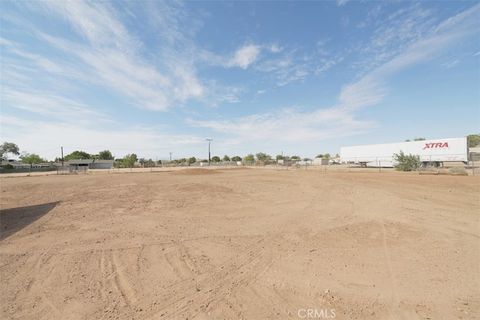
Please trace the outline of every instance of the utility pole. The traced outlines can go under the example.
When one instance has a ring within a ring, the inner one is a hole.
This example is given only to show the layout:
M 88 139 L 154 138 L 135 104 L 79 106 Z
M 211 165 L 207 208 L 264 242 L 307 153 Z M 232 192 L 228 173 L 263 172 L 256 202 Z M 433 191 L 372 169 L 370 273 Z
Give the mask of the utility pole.
M 170 158 L 170 163 L 172 160 L 172 152 L 169 152 Z
M 208 164 L 210 167 L 211 157 L 211 153 L 210 151 L 211 141 L 214 139 L 208 138 L 205 140 L 208 141 Z
M 63 150 L 63 146 L 61 146 L 61 157 L 62 169 L 64 166 L 64 159 Z

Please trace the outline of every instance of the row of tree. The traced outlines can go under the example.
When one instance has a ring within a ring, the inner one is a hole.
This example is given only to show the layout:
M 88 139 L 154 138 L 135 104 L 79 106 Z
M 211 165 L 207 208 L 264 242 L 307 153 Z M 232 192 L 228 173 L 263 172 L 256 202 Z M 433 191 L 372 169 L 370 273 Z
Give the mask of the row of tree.
M 136 154 L 128 154 L 122 158 L 115 159 L 111 151 L 107 150 L 100 151 L 98 154 L 90 154 L 84 151 L 77 150 L 65 156 L 63 160 L 67 161 L 83 159 L 114 160 L 115 167 L 134 167 L 137 162 L 144 167 L 151 167 L 162 164 L 161 159 L 155 162 L 152 159 L 138 158 Z M 212 156 L 211 161 L 215 163 L 221 162 L 238 161 L 243 161 L 247 163 L 251 163 L 258 161 L 265 163 L 269 163 L 280 160 L 287 160 L 298 161 L 303 159 L 296 155 L 291 156 L 277 155 L 273 158 L 272 156 L 262 152 L 255 154 L 249 154 L 242 158 L 239 156 L 231 156 L 225 155 L 222 159 L 218 156 Z M 2 160 L 7 160 L 9 155 L 15 156 L 19 156 L 22 162 L 32 166 L 36 164 L 48 162 L 37 154 L 24 152 L 20 153 L 19 147 L 15 143 L 5 142 L 0 145 L 0 156 Z M 469 149 L 480 145 L 480 134 L 472 134 L 467 136 L 468 145 Z M 199 160 L 195 157 L 176 159 L 171 162 L 182 165 L 186 164 L 191 165 L 198 161 L 207 162 L 207 160 Z M 315 158 L 330 159 L 331 155 L 328 153 L 317 155 Z M 421 141 L 426 139 L 421 137 L 419 138 L 414 138 L 413 141 Z M 56 158 L 54 162 L 61 162 L 62 158 Z M 307 158 L 303 158 L 304 161 L 309 161 L 312 159 Z M 335 157 L 340 157 L 337 153 Z
M 46 162 L 48 162 L 36 154 L 22 153 L 21 156 L 17 144 L 6 142 L 1 145 L 0 150 L 2 159 L 7 157 L 8 154 L 19 155 L 22 162 L 32 165 Z M 63 159 L 59 158 L 55 158 L 55 162 L 88 159 L 103 160 L 114 160 L 113 154 L 108 150 L 101 151 L 97 154 L 91 154 L 80 150 L 76 150 L 66 155 Z M 257 161 L 265 163 L 273 162 L 272 156 L 262 152 L 255 155 L 249 154 L 244 157 L 236 156 L 231 156 L 225 155 L 222 159 L 218 156 L 212 156 L 211 161 L 215 163 L 235 161 L 233 162 L 243 161 L 250 163 Z M 133 154 L 128 154 L 122 158 L 116 159 L 114 163 L 115 167 L 134 167 L 137 162 L 143 167 L 151 167 L 162 164 L 161 159 L 155 162 L 152 159 L 138 158 L 136 154 L 132 153 Z M 186 164 L 191 165 L 199 161 L 196 157 L 186 158 L 176 159 L 171 162 L 182 165 Z M 302 159 L 298 155 L 291 156 L 277 155 L 274 160 L 289 160 L 298 161 Z M 316 158 L 330 158 L 330 154 L 318 154 Z M 307 157 L 302 160 L 312 160 Z M 206 160 L 200 160 L 200 162 L 209 162 Z
M 77 150 L 65 156 L 64 157 L 64 161 L 76 160 L 83 159 L 89 159 L 110 160 L 114 160 L 114 156 L 112 154 L 109 150 L 105 150 L 101 151 L 97 154 L 90 154 L 84 151 L 81 151 Z M 60 158 L 56 158 L 55 161 L 57 162 L 63 160 Z
M 43 159 L 38 155 L 36 154 L 32 154 L 25 152 L 20 153 L 20 150 L 18 146 L 14 143 L 8 142 L 4 142 L 0 147 L 0 158 L 3 160 L 8 160 L 8 155 L 10 154 L 14 156 L 19 156 L 22 162 L 26 164 L 29 164 L 31 167 L 35 164 L 46 162 L 47 161 Z

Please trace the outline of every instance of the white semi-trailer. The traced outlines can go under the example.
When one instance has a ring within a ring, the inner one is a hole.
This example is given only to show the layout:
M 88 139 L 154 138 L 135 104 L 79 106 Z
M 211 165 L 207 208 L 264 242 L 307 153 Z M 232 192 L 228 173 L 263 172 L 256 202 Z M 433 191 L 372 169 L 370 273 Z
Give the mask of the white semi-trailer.
M 454 138 L 427 140 L 395 143 L 367 145 L 341 147 L 340 156 L 343 163 L 355 163 L 363 166 L 386 167 L 392 167 L 396 164 L 394 158 L 394 154 L 398 154 L 401 150 L 406 154 L 418 155 L 423 164 L 438 165 L 442 165 L 446 162 L 467 162 L 468 158 L 467 137 L 461 138 Z

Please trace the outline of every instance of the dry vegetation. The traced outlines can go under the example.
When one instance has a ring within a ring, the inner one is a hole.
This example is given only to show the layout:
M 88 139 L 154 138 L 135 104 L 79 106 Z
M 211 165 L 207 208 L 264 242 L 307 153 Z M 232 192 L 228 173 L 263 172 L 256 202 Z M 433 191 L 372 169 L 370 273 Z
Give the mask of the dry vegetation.
M 227 170 L 209 171 L 198 169 L 178 172 L 1 178 L 1 239 L 0 243 L 1 319 L 299 319 L 298 309 L 335 309 L 337 319 L 480 319 L 479 236 L 479 178 L 459 176 L 424 176 L 391 172 L 375 173 L 350 173 L 295 170 Z

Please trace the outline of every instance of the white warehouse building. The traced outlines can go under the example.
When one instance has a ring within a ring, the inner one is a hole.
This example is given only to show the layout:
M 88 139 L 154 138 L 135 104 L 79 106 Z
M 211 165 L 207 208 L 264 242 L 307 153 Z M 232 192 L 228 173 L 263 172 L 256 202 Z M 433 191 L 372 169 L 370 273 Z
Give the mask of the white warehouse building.
M 424 164 L 430 163 L 431 164 L 442 165 L 446 162 L 462 162 L 466 163 L 468 159 L 467 137 L 461 138 L 451 138 L 428 140 L 405 142 L 382 144 L 365 145 L 341 147 L 340 154 L 341 162 L 346 163 L 352 163 L 359 164 L 363 166 L 380 167 L 392 167 L 396 164 L 394 160 L 394 155 L 402 151 L 406 154 L 418 155 Z

